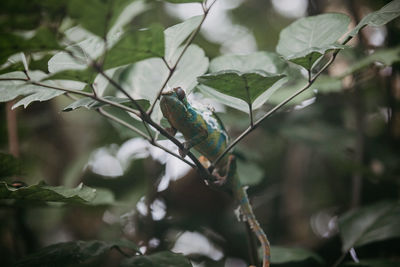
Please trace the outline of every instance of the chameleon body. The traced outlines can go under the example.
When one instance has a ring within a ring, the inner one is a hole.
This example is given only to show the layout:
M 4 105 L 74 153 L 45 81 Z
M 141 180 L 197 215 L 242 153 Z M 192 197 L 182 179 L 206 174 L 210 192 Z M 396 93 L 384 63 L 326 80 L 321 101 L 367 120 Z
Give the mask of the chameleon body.
M 187 151 L 192 148 L 199 152 L 211 162 L 215 160 L 224 151 L 227 146 L 228 140 L 228 136 L 222 123 L 210 110 L 201 111 L 191 106 L 186 99 L 185 92 L 179 87 L 171 91 L 163 94 L 160 103 L 161 110 L 164 116 L 169 122 L 171 126 L 170 132 L 174 134 L 178 131 L 182 133 L 185 139 L 184 146 Z M 260 242 L 263 248 L 263 267 L 269 267 L 270 252 L 269 243 L 265 234 L 255 217 L 248 199 L 246 191 L 240 184 L 236 171 L 236 164 L 233 155 L 227 155 L 222 158 L 217 165 L 213 174 L 216 178 L 214 182 L 218 185 L 228 185 L 233 195 L 239 204 L 242 217 L 249 225 Z M 181 155 L 185 155 L 185 151 L 181 151 Z

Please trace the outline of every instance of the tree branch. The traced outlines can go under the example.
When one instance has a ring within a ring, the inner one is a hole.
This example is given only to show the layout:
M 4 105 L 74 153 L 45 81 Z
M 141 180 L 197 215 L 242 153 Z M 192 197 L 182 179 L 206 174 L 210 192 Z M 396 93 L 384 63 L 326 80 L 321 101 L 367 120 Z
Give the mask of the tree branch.
M 116 82 L 110 77 L 106 74 L 104 72 L 96 63 L 91 65 L 104 77 L 115 87 L 127 96 L 135 105 L 138 109 L 140 113 L 139 117 L 143 120 L 142 121 L 150 125 L 160 132 L 164 136 L 171 141 L 181 149 L 183 150 L 185 149 L 182 143 L 169 133 L 157 123 L 153 121 L 150 115 L 145 112 L 135 99 L 134 99 Z M 194 163 L 196 167 L 204 178 L 207 181 L 211 175 L 207 169 L 203 166 L 193 153 L 189 152 L 187 155 Z M 155 144 L 154 139 L 150 143 Z
M 147 112 L 147 114 L 151 115 L 157 102 L 160 98 L 163 91 L 165 87 L 171 78 L 175 71 L 178 64 L 186 51 L 200 30 L 202 25 L 204 22 L 209 12 L 211 7 L 213 6 L 216 1 L 217 0 L 213 0 L 215 1 L 207 8 L 202 5 L 204 13 L 203 12 L 203 17 L 196 29 L 195 29 L 189 37 L 183 48 L 182 52 L 181 52 L 173 66 L 169 66 L 168 62 L 166 61 L 164 57 L 163 58 L 164 64 L 168 67 L 169 71 L 168 75 L 166 79 L 159 90 L 156 98 L 150 107 Z
M 139 135 L 151 143 L 152 145 L 157 147 L 163 150 L 173 156 L 180 159 L 191 167 L 193 168 L 197 167 L 194 164 L 181 157 L 167 148 L 154 141 L 154 139 L 148 136 L 144 133 L 135 127 L 124 121 L 118 118 L 107 112 L 104 109 L 100 108 L 96 111 L 100 114 L 109 119 L 126 127 Z

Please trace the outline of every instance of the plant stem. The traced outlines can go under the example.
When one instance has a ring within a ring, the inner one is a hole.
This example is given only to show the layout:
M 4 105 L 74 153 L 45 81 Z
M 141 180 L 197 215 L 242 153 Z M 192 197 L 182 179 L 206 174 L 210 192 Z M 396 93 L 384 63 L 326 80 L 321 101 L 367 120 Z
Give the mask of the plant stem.
M 338 48 L 333 54 L 328 62 L 312 77 L 310 76 L 308 83 L 290 96 L 284 100 L 265 114 L 252 125 L 254 126 L 250 126 L 231 143 L 227 147 L 218 157 L 212 164 L 212 166 L 216 166 L 221 159 L 240 141 L 256 128 L 266 119 L 276 112 L 276 111 L 289 102 L 294 98 L 306 90 L 314 83 L 318 76 L 330 66 L 335 59 L 340 50 Z M 348 42 L 352 37 L 348 37 L 343 43 L 344 44 Z
M 39 86 L 47 88 L 52 89 L 63 91 L 68 93 L 80 95 L 94 99 L 98 101 L 121 109 L 131 113 L 137 116 L 160 132 L 164 136 L 171 141 L 181 149 L 183 150 L 184 148 L 183 144 L 173 136 L 171 135 L 163 128 L 160 125 L 153 121 L 149 115 L 141 109 L 145 113 L 140 114 L 135 110 L 126 106 L 86 92 L 70 89 L 53 86 L 45 84 L 38 82 L 30 81 L 24 78 L 0 78 L 0 81 L 23 81 Z M 206 180 L 209 179 L 211 175 L 208 171 L 190 151 L 187 155 L 192 160 L 195 165 L 191 164 L 192 163 L 188 164 L 196 169 L 197 169 L 204 178 L 202 179 Z M 149 141 L 154 145 L 168 152 L 167 150 L 153 140 Z M 120 86 L 114 81 L 106 75 L 105 77 L 109 79 L 110 83 L 119 88 Z M 186 163 L 189 163 L 188 161 L 181 157 L 178 157 Z
M 139 117 L 141 117 L 139 113 L 135 110 L 119 103 L 111 101 L 107 99 L 97 96 L 93 95 L 93 94 L 77 90 L 65 88 L 54 86 L 49 85 L 38 82 L 31 81 L 27 79 L 21 78 L 0 78 L 0 81 L 24 81 L 31 84 L 42 87 L 58 90 L 77 95 L 86 96 L 84 97 L 89 97 L 100 102 L 119 108 L 135 115 Z
M 100 114 L 122 125 L 128 128 L 134 132 L 147 140 L 150 140 L 150 137 L 135 127 L 120 119 L 105 111 L 101 108 L 98 108 L 97 111 Z
M 181 149 L 184 150 L 184 147 L 182 143 L 169 133 L 157 123 L 153 121 L 150 115 L 145 112 L 135 99 L 134 99 L 116 82 L 110 77 L 106 74 L 103 71 L 98 65 L 92 64 L 100 74 L 104 77 L 115 87 L 127 96 L 135 105 L 138 109 L 140 113 L 139 117 L 143 120 L 142 121 L 152 126 L 157 130 L 164 136 L 170 140 Z M 205 181 L 210 177 L 210 173 L 208 171 L 191 152 L 188 152 L 187 156 L 189 156 L 196 166 L 196 167 L 204 177 Z M 154 140 L 150 140 L 152 144 L 155 144 Z
M 135 127 L 124 121 L 118 118 L 107 112 L 104 109 L 101 108 L 97 109 L 98 113 L 109 119 L 122 125 L 126 127 L 139 135 L 151 143 L 152 145 L 157 147 L 161 149 L 175 157 L 180 159 L 191 167 L 193 168 L 197 167 L 194 164 L 181 157 L 167 148 L 154 141 L 154 139 L 148 136 L 144 133 Z
M 216 0 L 207 8 L 203 5 L 202 5 L 204 13 L 202 19 L 197 27 L 192 33 L 189 37 L 183 48 L 182 52 L 181 52 L 173 66 L 170 66 L 164 57 L 162 58 L 166 66 L 168 67 L 169 71 L 168 75 L 166 79 L 159 90 L 156 98 L 150 107 L 147 112 L 148 115 L 151 115 L 157 102 L 160 98 L 163 91 L 165 87 L 171 78 L 175 71 L 178 64 L 182 58 L 184 54 L 198 33 L 208 14 L 210 9 L 216 1 Z

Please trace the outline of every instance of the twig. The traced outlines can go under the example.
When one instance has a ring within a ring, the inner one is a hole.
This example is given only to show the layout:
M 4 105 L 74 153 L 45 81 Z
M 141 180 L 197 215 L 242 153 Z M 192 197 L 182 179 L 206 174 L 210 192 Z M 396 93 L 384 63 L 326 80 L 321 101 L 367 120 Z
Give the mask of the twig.
M 150 107 L 147 112 L 148 115 L 151 115 L 157 102 L 160 98 L 163 91 L 165 87 L 173 75 L 175 71 L 178 64 L 186 51 L 200 30 L 202 25 L 204 22 L 209 12 L 211 7 L 213 6 L 216 1 L 217 0 L 213 0 L 215 1 L 207 8 L 202 4 L 203 11 L 204 11 L 202 19 L 196 29 L 192 32 L 184 46 L 182 51 L 175 62 L 171 67 L 163 56 L 163 58 L 162 58 L 166 66 L 168 67 L 169 71 L 168 75 L 166 79 L 159 90 L 156 98 Z
M 30 81 L 24 78 L 0 78 L 0 81 L 23 81 L 28 82 L 35 85 L 57 90 L 63 91 L 69 93 L 80 95 L 94 99 L 100 102 L 105 103 L 110 105 L 121 109 L 131 113 L 137 116 L 152 126 L 168 139 L 170 140 L 181 149 L 183 150 L 184 148 L 183 144 L 173 136 L 168 133 L 165 129 L 155 122 L 144 112 L 144 116 L 140 114 L 135 110 L 126 106 L 92 94 L 86 92 L 49 85 L 38 82 Z M 205 180 L 209 179 L 211 175 L 208 171 L 199 161 L 193 153 L 189 152 L 187 155 L 193 162 L 195 165 L 188 164 L 198 170 Z M 162 149 L 166 151 L 162 146 L 158 144 L 153 140 L 151 143 Z M 107 76 L 110 80 L 110 83 L 115 84 L 119 86 L 117 83 Z M 178 157 L 186 163 L 190 163 L 181 157 Z
M 49 85 L 38 82 L 30 81 L 28 79 L 20 78 L 0 78 L 0 81 L 24 81 L 31 84 L 38 86 L 44 87 L 46 88 L 58 90 L 73 94 L 89 97 L 100 102 L 119 108 L 135 115 L 139 117 L 140 117 L 140 114 L 135 110 L 119 103 L 97 96 L 93 95 L 93 94 L 82 91 L 71 89 L 54 86 Z
M 134 103 L 138 110 L 139 110 L 140 114 L 135 114 L 138 116 L 145 122 L 153 127 L 157 130 L 164 136 L 171 141 L 181 149 L 183 150 L 185 149 L 182 143 L 169 133 L 162 127 L 157 123 L 153 121 L 150 115 L 145 112 L 135 99 L 134 99 L 116 82 L 110 77 L 106 74 L 103 71 L 98 65 L 93 62 L 92 66 L 115 87 L 123 93 Z M 203 166 L 193 153 L 188 152 L 187 156 L 193 161 L 196 167 L 204 178 L 202 179 L 208 180 L 211 175 L 207 169 Z M 155 143 L 153 139 L 150 143 Z M 92 94 L 91 97 L 95 97 Z M 120 105 L 123 106 L 125 105 Z
M 193 168 L 197 167 L 194 164 L 183 158 L 178 155 L 167 148 L 154 141 L 154 139 L 153 139 L 135 127 L 124 121 L 118 118 L 107 112 L 104 109 L 100 108 L 96 111 L 100 114 L 115 122 L 116 122 L 126 127 L 139 135 L 151 143 L 152 145 L 157 147 L 163 150 L 173 156 L 180 159 L 191 167 Z
M 102 108 L 98 108 L 96 111 L 100 114 L 122 125 L 128 128 L 134 132 L 147 140 L 150 140 L 150 137 L 135 127 L 120 119 L 105 111 Z
M 141 115 L 142 121 L 143 124 L 151 139 L 152 140 L 154 139 L 150 129 L 149 128 L 146 122 L 148 121 L 143 118 L 148 117 L 148 116 L 144 109 L 139 105 L 138 101 L 133 98 L 121 85 L 116 82 L 103 71 L 101 67 L 93 61 L 92 63 L 92 67 L 96 70 L 105 78 L 118 90 L 124 94 L 128 99 L 132 101 L 132 102 L 139 111 Z
M 289 102 L 294 98 L 309 88 L 315 81 L 319 75 L 329 67 L 335 59 L 340 50 L 338 48 L 332 55 L 326 64 L 312 77 L 310 76 L 308 83 L 283 101 L 273 108 L 254 123 L 254 125 L 249 127 L 233 141 L 227 147 L 218 157 L 212 164 L 212 166 L 216 166 L 221 159 L 240 141 L 256 128 L 266 119 L 276 112 L 276 111 Z M 352 37 L 350 35 L 342 44 L 346 44 Z

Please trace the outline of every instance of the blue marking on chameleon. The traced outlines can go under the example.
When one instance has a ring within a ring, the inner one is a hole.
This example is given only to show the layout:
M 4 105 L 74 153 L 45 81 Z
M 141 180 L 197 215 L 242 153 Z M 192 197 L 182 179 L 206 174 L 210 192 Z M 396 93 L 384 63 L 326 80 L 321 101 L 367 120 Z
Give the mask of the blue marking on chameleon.
M 210 110 L 202 110 L 192 107 L 187 100 L 185 96 L 181 101 L 175 91 L 172 91 L 164 94 L 161 100 L 160 106 L 164 116 L 168 120 L 172 127 L 176 129 L 184 135 L 186 141 L 193 143 L 195 149 L 198 151 L 211 161 L 215 160 L 219 154 L 223 151 L 227 144 L 228 136 L 224 128 L 220 122 Z M 226 161 L 222 160 L 219 165 L 221 166 L 225 165 Z

